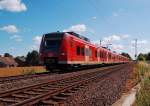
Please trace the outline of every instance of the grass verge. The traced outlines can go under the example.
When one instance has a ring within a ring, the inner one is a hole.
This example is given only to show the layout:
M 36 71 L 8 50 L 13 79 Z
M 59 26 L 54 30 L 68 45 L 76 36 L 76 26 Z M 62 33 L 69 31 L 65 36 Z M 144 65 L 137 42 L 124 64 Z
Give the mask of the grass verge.
M 14 76 L 23 75 L 27 75 L 31 74 L 40 73 L 46 72 L 48 71 L 44 68 L 46 67 L 40 66 L 34 66 L 30 67 L 18 67 L 4 68 L 0 68 L 0 77 L 5 77 Z
M 135 105 L 138 106 L 150 106 L 150 65 L 144 62 L 140 62 L 136 64 L 134 68 L 134 71 L 135 75 L 134 73 L 135 78 L 139 83 L 140 81 L 140 87 L 141 87 L 139 91 L 137 92 L 136 97 Z

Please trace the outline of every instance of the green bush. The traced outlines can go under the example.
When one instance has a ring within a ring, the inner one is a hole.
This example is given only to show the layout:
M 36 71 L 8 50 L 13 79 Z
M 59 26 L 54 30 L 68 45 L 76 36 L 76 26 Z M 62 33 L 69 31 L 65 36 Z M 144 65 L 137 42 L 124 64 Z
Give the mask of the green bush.
M 141 82 L 140 83 L 141 88 L 140 89 L 137 93 L 136 96 L 136 105 L 139 106 L 150 106 L 150 65 L 146 64 L 148 63 L 142 63 L 144 62 L 140 63 L 142 62 L 138 63 L 135 67 L 135 68 L 137 72 Z

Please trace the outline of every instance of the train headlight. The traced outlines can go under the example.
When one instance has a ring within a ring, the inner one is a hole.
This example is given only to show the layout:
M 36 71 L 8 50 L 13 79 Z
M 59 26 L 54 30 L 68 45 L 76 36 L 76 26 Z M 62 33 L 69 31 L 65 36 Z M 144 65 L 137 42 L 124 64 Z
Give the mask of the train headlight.
M 62 56 L 66 55 L 64 54 L 66 53 L 61 53 Z

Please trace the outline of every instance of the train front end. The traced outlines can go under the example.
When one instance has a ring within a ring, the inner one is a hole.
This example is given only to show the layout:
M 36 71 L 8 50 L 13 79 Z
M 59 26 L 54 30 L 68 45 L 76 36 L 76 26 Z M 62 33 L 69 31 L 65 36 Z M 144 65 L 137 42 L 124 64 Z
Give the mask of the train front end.
M 63 43 L 64 33 L 57 32 L 55 33 L 51 33 L 43 35 L 41 42 L 40 49 L 40 58 L 44 65 L 46 66 L 47 70 L 52 70 L 56 68 L 57 66 L 58 68 L 58 63 L 60 55 L 60 52 L 62 52 L 62 49 L 61 51 Z

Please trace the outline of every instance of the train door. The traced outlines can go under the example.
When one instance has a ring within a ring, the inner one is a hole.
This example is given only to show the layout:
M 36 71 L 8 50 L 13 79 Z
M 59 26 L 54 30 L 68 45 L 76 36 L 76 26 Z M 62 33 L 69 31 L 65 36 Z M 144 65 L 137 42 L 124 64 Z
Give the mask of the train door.
M 106 63 L 110 62 L 109 61 L 109 54 L 107 50 L 106 52 Z
M 72 51 L 75 51 L 74 47 L 75 49 L 74 43 L 74 39 L 72 38 L 69 39 L 71 40 L 68 40 L 70 44 L 69 43 L 70 47 L 71 48 L 67 48 L 69 53 L 68 52 L 68 57 L 69 59 L 68 60 L 72 62 L 74 61 L 74 57 L 76 54 Z
M 97 52 L 97 58 L 99 64 L 100 61 L 100 49 L 98 47 Z
M 87 45 L 85 45 L 85 63 L 88 64 L 89 62 L 89 46 Z

